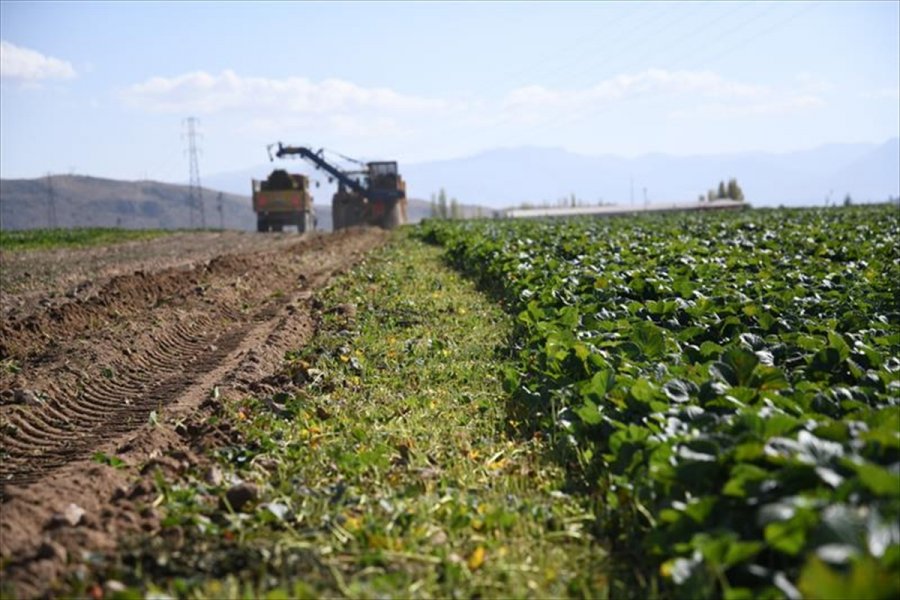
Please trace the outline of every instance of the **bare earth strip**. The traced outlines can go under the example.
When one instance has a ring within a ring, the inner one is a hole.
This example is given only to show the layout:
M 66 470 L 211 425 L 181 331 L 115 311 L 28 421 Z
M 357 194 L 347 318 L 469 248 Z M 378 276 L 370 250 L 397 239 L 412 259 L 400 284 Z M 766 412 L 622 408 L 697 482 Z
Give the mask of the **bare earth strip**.
M 177 236 L 98 249 L 3 255 L 3 320 L 0 329 L 0 550 L 3 584 L 22 597 L 43 593 L 64 571 L 69 553 L 112 548 L 122 530 L 155 528 L 153 510 L 136 512 L 131 501 L 152 493 L 151 466 L 175 472 L 203 461 L 202 448 L 235 435 L 226 428 L 209 426 L 209 418 L 217 409 L 211 394 L 216 387 L 255 392 L 280 363 L 285 351 L 301 346 L 315 330 L 316 318 L 312 293 L 388 238 L 380 230 L 355 230 L 332 235 L 268 236 L 232 233 Z M 122 487 L 141 473 L 149 480 L 130 489 Z M 94 456 L 113 457 L 118 468 L 98 463 Z

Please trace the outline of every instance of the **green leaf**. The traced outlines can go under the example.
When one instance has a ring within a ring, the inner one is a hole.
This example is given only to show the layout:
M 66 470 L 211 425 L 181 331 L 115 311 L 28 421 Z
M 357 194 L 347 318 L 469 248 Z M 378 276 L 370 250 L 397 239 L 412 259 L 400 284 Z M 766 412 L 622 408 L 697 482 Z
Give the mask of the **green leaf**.
M 741 498 L 745 498 L 758 488 L 760 483 L 769 477 L 769 472 L 766 470 L 751 464 L 744 463 L 736 465 L 732 468 L 729 481 L 725 485 L 722 490 L 723 495 Z
M 766 526 L 764 532 L 764 539 L 775 549 L 792 556 L 796 555 L 802 550 L 806 543 L 806 537 L 807 533 L 805 529 L 796 525 L 791 521 L 786 522 L 775 522 Z
M 790 385 L 781 369 L 772 366 L 760 365 L 755 368 L 752 380 L 752 387 L 764 390 L 780 390 L 789 388 Z
M 727 350 L 723 355 L 722 360 L 731 367 L 736 377 L 737 385 L 744 386 L 750 382 L 754 370 L 759 363 L 759 359 L 754 352 L 738 347 L 734 347 Z
M 631 386 L 630 393 L 634 399 L 644 403 L 648 403 L 656 397 L 657 391 L 656 387 L 646 379 L 642 378 L 638 380 Z
M 700 346 L 700 352 L 705 358 L 716 357 L 720 356 L 724 349 L 721 345 L 715 343 L 710 341 L 704 341 Z
M 846 360 L 850 355 L 851 349 L 841 335 L 835 332 L 828 332 L 827 336 L 829 343 L 829 347 L 833 348 L 838 351 L 840 360 Z
M 861 481 L 870 491 L 879 496 L 900 497 L 900 474 L 895 474 L 880 466 L 869 463 L 864 463 L 854 467 Z
M 814 555 L 805 564 L 800 574 L 798 587 L 805 598 L 814 598 L 822 600 L 856 598 L 897 598 L 900 594 L 900 581 L 895 572 L 880 566 L 876 561 L 869 557 L 853 561 L 848 573 L 847 568 L 835 569 Z
M 646 358 L 651 359 L 658 358 L 664 354 L 665 350 L 665 341 L 662 330 L 650 321 L 641 321 L 636 324 L 632 330 L 631 339 L 640 349 Z
M 596 425 L 602 422 L 602 415 L 596 404 L 590 400 L 586 399 L 582 405 L 574 411 L 584 423 L 590 425 Z
M 92 455 L 93 462 L 110 466 L 117 469 L 127 467 L 125 461 L 115 456 L 110 456 L 100 451 L 98 451 Z
M 595 373 L 587 382 L 582 384 L 580 390 L 581 396 L 594 402 L 599 404 L 604 400 L 608 392 L 614 387 L 615 379 L 610 370 L 602 370 Z
M 791 556 L 796 556 L 805 548 L 809 534 L 818 521 L 816 514 L 809 509 L 798 509 L 787 521 L 774 521 L 766 525 L 764 529 L 764 539 L 774 549 Z
M 814 355 L 810 365 L 810 370 L 815 373 L 830 373 L 835 371 L 841 362 L 841 358 L 839 350 L 829 346 L 820 350 Z

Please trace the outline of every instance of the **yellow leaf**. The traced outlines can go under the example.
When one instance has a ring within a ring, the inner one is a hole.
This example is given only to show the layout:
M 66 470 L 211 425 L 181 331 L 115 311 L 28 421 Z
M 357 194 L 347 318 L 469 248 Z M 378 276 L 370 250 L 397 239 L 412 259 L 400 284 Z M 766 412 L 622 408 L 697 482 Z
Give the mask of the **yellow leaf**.
M 470 570 L 475 570 L 481 567 L 484 562 L 485 558 L 485 551 L 482 546 L 478 546 L 472 553 L 469 557 L 467 563 Z
M 674 559 L 665 562 L 660 565 L 659 571 L 661 576 L 667 579 L 671 578 L 673 573 L 674 567 Z
M 488 463 L 487 468 L 493 470 L 499 470 L 505 467 L 508 462 L 506 458 L 502 458 L 494 462 Z

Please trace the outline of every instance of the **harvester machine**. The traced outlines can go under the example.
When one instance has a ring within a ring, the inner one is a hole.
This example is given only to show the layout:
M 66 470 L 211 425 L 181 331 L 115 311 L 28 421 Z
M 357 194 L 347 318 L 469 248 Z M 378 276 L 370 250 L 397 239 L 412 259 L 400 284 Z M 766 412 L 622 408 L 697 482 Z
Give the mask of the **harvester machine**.
M 333 226 L 334 230 L 361 225 L 379 226 L 385 229 L 392 229 L 407 222 L 407 204 L 405 183 L 399 174 L 396 162 L 376 162 L 360 163 L 363 169 L 354 171 L 341 170 L 324 158 L 324 150 L 314 151 L 306 147 L 298 146 L 285 146 L 278 142 L 275 154 L 278 158 L 298 156 L 314 164 L 316 168 L 324 171 L 338 183 L 338 188 L 333 197 L 332 204 Z M 272 157 L 270 145 L 270 161 Z

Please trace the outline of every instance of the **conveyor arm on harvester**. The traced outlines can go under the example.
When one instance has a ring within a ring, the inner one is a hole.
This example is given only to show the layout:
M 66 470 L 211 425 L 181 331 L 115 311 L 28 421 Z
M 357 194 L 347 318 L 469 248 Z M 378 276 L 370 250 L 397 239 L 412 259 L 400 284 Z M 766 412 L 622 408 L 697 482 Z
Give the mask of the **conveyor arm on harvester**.
M 401 196 L 402 192 L 391 190 L 373 190 L 363 186 L 355 179 L 332 165 L 324 159 L 322 150 L 315 152 L 306 147 L 298 146 L 286 146 L 279 142 L 275 156 L 282 158 L 293 155 L 297 155 L 310 161 L 317 167 L 325 171 L 347 187 L 366 198 L 386 200 L 395 200 Z
M 315 152 L 306 147 L 294 146 L 284 146 L 279 142 L 275 155 L 279 158 L 292 155 L 297 155 L 310 161 L 317 167 L 325 171 L 349 188 L 358 193 L 365 195 L 366 191 L 357 181 L 328 163 L 322 156 L 322 151 Z

